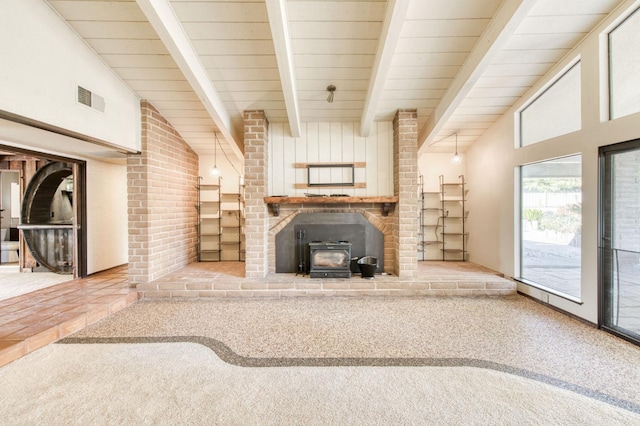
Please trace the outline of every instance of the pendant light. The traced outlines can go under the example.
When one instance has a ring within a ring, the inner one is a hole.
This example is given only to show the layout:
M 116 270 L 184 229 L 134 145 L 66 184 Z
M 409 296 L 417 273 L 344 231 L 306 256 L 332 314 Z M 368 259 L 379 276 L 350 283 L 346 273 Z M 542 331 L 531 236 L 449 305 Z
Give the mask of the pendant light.
M 459 155 L 457 148 L 457 133 L 455 133 L 455 153 L 453 157 L 451 159 L 451 163 L 455 165 L 457 165 L 461 163 L 462 161 L 462 156 Z
M 220 170 L 217 166 L 217 148 L 218 142 L 217 133 L 214 133 L 215 137 L 214 150 L 214 165 L 211 169 L 210 172 L 211 176 L 217 177 L 221 175 Z

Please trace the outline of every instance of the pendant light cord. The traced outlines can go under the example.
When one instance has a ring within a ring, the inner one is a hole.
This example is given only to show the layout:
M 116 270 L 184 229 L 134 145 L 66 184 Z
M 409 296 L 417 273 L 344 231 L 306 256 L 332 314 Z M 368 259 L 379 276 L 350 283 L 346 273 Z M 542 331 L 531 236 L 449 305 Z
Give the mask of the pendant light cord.
M 241 175 L 241 174 L 234 165 L 232 161 L 229 158 L 223 148 L 221 144 L 220 146 L 221 150 L 224 156 L 235 172 L 239 175 Z M 216 134 L 216 140 L 219 144 L 219 142 L 217 138 L 217 132 Z

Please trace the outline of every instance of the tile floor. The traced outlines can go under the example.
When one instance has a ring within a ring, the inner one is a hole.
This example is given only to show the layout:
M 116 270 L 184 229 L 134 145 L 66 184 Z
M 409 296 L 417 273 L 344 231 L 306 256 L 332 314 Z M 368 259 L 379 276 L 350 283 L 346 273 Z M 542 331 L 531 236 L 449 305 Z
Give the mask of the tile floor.
M 71 334 L 137 301 L 139 294 L 128 286 L 127 266 L 120 266 L 85 278 L 69 281 L 19 296 L 0 301 L 0 367 L 12 361 Z

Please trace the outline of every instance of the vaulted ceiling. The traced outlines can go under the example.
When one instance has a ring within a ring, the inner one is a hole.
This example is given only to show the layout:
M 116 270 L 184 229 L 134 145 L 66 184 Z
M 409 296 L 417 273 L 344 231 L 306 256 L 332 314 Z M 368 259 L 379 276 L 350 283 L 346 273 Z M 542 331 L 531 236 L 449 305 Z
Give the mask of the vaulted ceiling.
M 50 5 L 125 82 L 140 98 L 148 100 L 165 116 L 200 156 L 213 154 L 215 133 L 226 151 L 242 158 L 242 111 L 250 109 L 264 110 L 270 122 L 288 122 L 294 137 L 301 132 L 301 123 L 313 121 L 339 121 L 360 122 L 360 131 L 365 136 L 375 120 L 390 120 L 398 108 L 417 108 L 419 120 L 419 143 L 421 151 L 452 152 L 455 132 L 460 152 L 470 145 L 622 1 L 613 0 L 257 0 L 47 0 Z M 327 102 L 327 86 L 336 85 L 334 102 Z

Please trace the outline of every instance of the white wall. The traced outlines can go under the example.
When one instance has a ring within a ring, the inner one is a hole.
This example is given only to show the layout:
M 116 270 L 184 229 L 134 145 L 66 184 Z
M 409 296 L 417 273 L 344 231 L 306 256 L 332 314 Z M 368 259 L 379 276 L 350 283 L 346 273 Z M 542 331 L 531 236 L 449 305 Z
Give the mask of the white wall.
M 141 146 L 140 135 L 140 116 L 139 99 L 50 8 L 44 0 L 2 0 L 0 17 L 0 108 L 5 111 L 103 140 L 118 146 L 139 151 Z M 103 113 L 76 102 L 78 84 L 83 87 L 105 98 L 106 107 Z
M 109 142 L 115 146 L 137 151 L 141 150 L 140 113 L 139 99 L 51 9 L 46 2 L 39 0 L 3 0 L 0 21 L 0 110 Z M 103 155 L 106 150 L 73 139 L 13 123 L 0 121 L 0 136 L 5 144 L 87 161 L 87 241 L 88 247 L 87 260 L 88 274 L 127 263 L 128 259 L 127 226 L 127 178 L 125 165 L 101 161 L 85 157 L 79 151 Z M 105 98 L 106 105 L 104 113 L 77 103 L 76 98 L 78 84 Z
M 348 122 L 310 122 L 301 124 L 301 137 L 291 138 L 288 124 L 278 123 L 271 123 L 269 127 L 269 195 L 304 196 L 305 193 L 344 194 L 355 196 L 393 196 L 393 122 L 375 122 L 368 137 L 359 136 L 360 123 Z M 366 162 L 366 168 L 355 168 L 355 183 L 362 182 L 366 184 L 365 188 L 340 187 L 336 188 L 321 187 L 315 188 L 296 188 L 295 184 L 307 184 L 307 169 L 293 167 L 295 163 L 350 163 L 352 162 Z
M 470 213 L 467 223 L 470 234 L 468 240 L 469 260 L 479 263 L 501 272 L 510 277 L 515 276 L 514 263 L 514 223 L 516 219 L 514 211 L 514 174 L 513 143 L 513 121 L 506 116 L 493 126 L 467 151 L 466 164 L 466 178 L 468 191 L 467 206 Z
M 200 181 L 201 184 L 218 184 L 217 179 L 210 173 L 213 166 L 216 165 L 220 171 L 220 177 L 221 193 L 238 193 L 239 177 L 243 172 L 243 165 L 236 161 L 232 164 L 218 149 L 218 153 L 217 158 L 212 155 L 207 155 L 199 156 L 199 176 L 203 178 Z M 230 153 L 228 155 L 235 160 Z
M 453 156 L 453 153 L 423 153 L 418 160 L 419 173 L 423 176 L 424 192 L 436 192 L 440 191 L 439 182 L 439 176 L 443 176 L 444 181 L 450 183 L 456 183 L 460 181 L 459 176 L 465 175 L 466 161 L 465 155 L 461 153 L 463 160 L 460 164 L 452 164 L 450 160 Z
M 127 169 L 125 165 L 112 164 L 93 160 L 88 160 L 87 166 L 87 272 L 90 274 L 128 263 L 128 223 L 127 200 Z
M 601 67 L 601 63 L 606 64 L 606 52 L 600 49 L 603 44 L 600 34 L 604 32 L 617 20 L 624 9 L 639 1 L 627 1 L 624 8 L 620 8 L 609 17 L 538 84 L 531 89 L 517 104 L 485 133 L 467 152 L 468 203 L 470 214 L 468 222 L 470 235 L 469 240 L 470 260 L 502 272 L 508 276 L 519 276 L 519 212 L 518 187 L 514 182 L 517 178 L 517 168 L 524 164 L 575 154 L 582 154 L 583 198 L 582 261 L 582 304 L 577 304 L 553 295 L 549 295 L 549 303 L 592 322 L 597 322 L 597 290 L 598 272 L 597 268 L 598 184 L 598 147 L 634 139 L 640 137 L 640 113 L 610 121 L 603 117 L 603 111 L 607 111 L 606 86 L 607 82 L 606 67 Z M 514 148 L 514 113 L 576 56 L 582 59 L 582 130 L 521 148 Z M 519 290 L 534 297 L 541 297 L 541 292 L 525 285 L 519 285 Z

